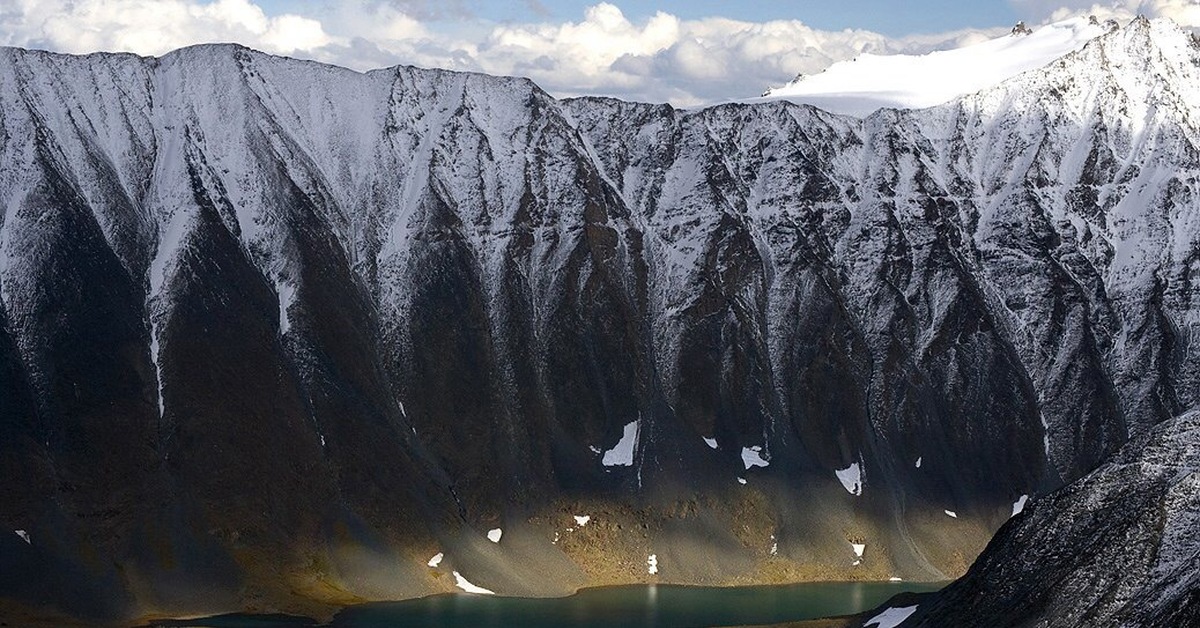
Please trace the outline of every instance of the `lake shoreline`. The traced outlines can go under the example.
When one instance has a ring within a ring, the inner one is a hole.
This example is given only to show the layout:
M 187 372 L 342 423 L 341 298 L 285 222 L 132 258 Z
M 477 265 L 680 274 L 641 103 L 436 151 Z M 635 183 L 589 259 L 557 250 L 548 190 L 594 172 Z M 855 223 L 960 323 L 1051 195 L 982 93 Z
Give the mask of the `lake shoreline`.
M 541 619 L 551 625 L 599 625 L 610 621 L 633 625 L 661 626 L 694 625 L 696 621 L 713 621 L 713 626 L 799 626 L 806 628 L 841 626 L 897 595 L 927 593 L 944 587 L 947 582 L 813 582 L 782 585 L 756 585 L 717 587 L 681 584 L 611 585 L 584 588 L 571 595 L 556 597 L 517 597 L 451 593 L 441 593 L 407 600 L 358 604 L 342 607 L 327 617 L 316 618 L 297 615 L 236 613 L 187 618 L 150 618 L 140 626 L 251 628 L 259 626 L 325 626 L 370 627 L 417 621 L 433 626 L 526 624 Z

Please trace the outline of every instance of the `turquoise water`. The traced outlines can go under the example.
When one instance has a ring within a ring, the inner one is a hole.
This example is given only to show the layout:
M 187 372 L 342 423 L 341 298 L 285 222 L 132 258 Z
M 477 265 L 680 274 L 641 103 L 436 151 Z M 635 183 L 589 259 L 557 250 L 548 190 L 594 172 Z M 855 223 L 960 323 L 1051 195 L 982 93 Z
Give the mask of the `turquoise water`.
M 900 582 L 872 582 L 864 583 L 810 583 L 790 585 L 720 588 L 657 585 L 611 587 L 586 589 L 570 597 L 547 599 L 513 598 L 460 594 L 440 595 L 400 602 L 368 604 L 346 608 L 334 618 L 332 626 L 351 628 L 394 628 L 491 627 L 554 628 L 566 626 L 602 628 L 643 626 L 661 628 L 763 624 L 854 614 L 874 608 L 900 592 L 933 592 L 943 585 Z M 226 616 L 177 625 L 231 628 L 256 628 L 273 625 L 306 625 L 302 623 L 287 623 L 285 618 L 270 618 L 277 623 L 263 622 L 267 618 L 248 616 Z

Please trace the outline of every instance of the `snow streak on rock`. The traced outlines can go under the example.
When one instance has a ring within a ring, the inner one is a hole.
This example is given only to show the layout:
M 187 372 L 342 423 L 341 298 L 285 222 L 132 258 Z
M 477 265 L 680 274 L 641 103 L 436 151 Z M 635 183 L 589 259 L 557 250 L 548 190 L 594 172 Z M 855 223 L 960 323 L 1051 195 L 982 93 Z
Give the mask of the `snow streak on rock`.
M 625 425 L 621 438 L 614 447 L 604 452 L 602 462 L 603 466 L 633 466 L 635 451 L 637 446 L 639 430 L 639 421 L 634 421 Z

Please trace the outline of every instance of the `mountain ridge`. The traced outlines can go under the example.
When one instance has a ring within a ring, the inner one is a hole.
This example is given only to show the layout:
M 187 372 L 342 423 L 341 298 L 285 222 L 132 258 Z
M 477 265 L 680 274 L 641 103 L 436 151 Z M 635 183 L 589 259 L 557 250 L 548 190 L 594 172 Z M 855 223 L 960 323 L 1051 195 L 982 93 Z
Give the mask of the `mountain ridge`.
M 920 55 L 881 55 L 869 54 L 836 63 L 817 74 L 798 77 L 784 85 L 767 89 L 762 98 L 783 98 L 794 102 L 812 104 L 845 114 L 863 117 L 880 108 L 914 109 L 938 105 L 983 90 L 1028 71 L 1034 71 L 1079 48 L 1099 35 L 1120 28 L 1115 20 L 1108 20 L 1103 24 L 1093 16 L 1086 18 L 1081 16 L 1043 25 L 1031 31 L 1021 22 L 1009 34 L 958 48 L 936 51 Z

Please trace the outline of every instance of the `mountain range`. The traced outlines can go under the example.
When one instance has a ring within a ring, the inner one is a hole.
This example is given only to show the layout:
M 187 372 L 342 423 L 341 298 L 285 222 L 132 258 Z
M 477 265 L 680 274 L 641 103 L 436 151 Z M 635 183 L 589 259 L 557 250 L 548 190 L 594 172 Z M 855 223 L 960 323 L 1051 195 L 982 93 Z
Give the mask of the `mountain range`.
M 194 46 L 158 58 L 0 49 L 0 599 L 14 610 L 104 621 L 237 610 L 313 613 L 364 600 L 406 598 L 470 586 L 513 595 L 559 595 L 584 586 L 639 582 L 730 584 L 853 579 L 945 580 L 963 575 L 998 528 L 1002 532 L 982 560 L 995 563 L 1034 537 L 1029 522 L 1080 506 L 1058 489 L 1087 476 L 1126 444 L 1154 438 L 1195 403 L 1200 359 L 1189 350 L 1200 324 L 1200 47 L 1172 22 L 1139 20 L 1096 36 L 1054 62 L 936 107 L 847 116 L 783 100 L 686 110 L 600 98 L 555 99 L 527 80 L 401 67 L 363 73 L 221 45 Z M 1186 429 L 1161 447 L 1193 446 Z M 1129 508 L 1161 508 L 1152 491 Z

